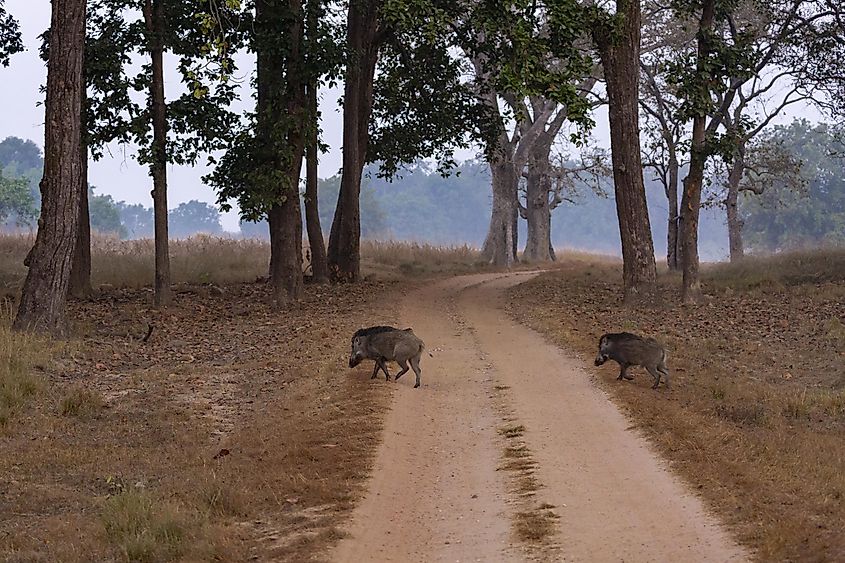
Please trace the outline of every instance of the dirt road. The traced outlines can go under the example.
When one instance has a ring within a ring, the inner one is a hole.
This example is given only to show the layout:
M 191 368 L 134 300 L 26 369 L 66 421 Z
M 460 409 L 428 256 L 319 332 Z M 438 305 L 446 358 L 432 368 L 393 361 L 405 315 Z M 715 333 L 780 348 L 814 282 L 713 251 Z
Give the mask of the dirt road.
M 503 290 L 533 274 L 486 274 L 451 279 L 427 287 L 405 300 L 401 320 L 423 339 L 434 357 L 423 357 L 422 389 L 413 389 L 413 373 L 395 384 L 396 392 L 366 496 L 354 512 L 347 536 L 330 555 L 334 561 L 511 561 L 534 560 L 601 561 L 739 561 L 748 558 L 652 450 L 602 392 L 595 388 L 579 362 L 545 341 L 538 334 L 511 321 L 499 306 Z

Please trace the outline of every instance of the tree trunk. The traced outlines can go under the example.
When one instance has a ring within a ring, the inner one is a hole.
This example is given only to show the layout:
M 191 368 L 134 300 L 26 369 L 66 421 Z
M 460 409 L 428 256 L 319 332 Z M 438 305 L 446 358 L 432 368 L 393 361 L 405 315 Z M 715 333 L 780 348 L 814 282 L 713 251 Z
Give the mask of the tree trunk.
M 682 298 L 684 302 L 691 302 L 701 298 L 701 289 L 699 276 L 698 227 L 704 170 L 707 156 L 706 137 L 706 112 L 701 111 L 694 117 L 691 141 L 691 154 L 689 172 L 684 181 L 684 187 L 681 204 L 681 231 L 683 254 L 683 269 Z M 715 0 L 705 0 L 698 32 L 697 73 L 702 84 L 703 94 L 709 96 L 709 87 L 703 83 L 707 73 L 705 67 L 708 54 L 707 37 L 712 30 L 715 12 Z
M 656 282 L 656 263 L 645 192 L 640 151 L 638 100 L 639 84 L 639 74 L 631 69 L 639 69 L 641 11 L 639 0 L 617 0 L 617 13 L 624 15 L 615 43 L 609 37 L 593 35 L 600 52 L 606 82 L 611 139 L 611 146 L 616 205 L 621 237 L 623 260 L 624 297 L 627 302 L 636 299 L 640 294 L 653 292 Z
M 278 307 L 300 299 L 303 285 L 302 268 L 302 221 L 298 187 L 305 147 L 305 129 L 308 117 L 303 66 L 303 22 L 302 4 L 283 0 L 263 0 L 255 3 L 256 28 L 263 37 L 257 56 L 258 131 L 266 151 L 261 155 L 282 178 L 278 185 L 275 200 L 268 213 L 271 249 L 270 276 L 274 301 Z M 276 48 L 275 41 L 288 41 L 287 49 Z M 280 123 L 285 125 L 284 140 L 279 140 Z M 281 38 L 275 32 L 280 29 L 285 29 L 285 37 Z
M 493 199 L 490 226 L 481 251 L 482 258 L 495 266 L 510 268 L 516 261 L 517 228 L 518 208 L 518 177 L 513 162 L 503 157 L 490 163 Z
M 378 34 L 380 0 L 349 1 L 347 42 L 351 59 L 347 64 L 344 95 L 343 165 L 340 189 L 330 234 L 328 250 L 328 265 L 330 278 L 334 282 L 354 282 L 360 278 L 360 186 L 367 153 L 368 141 L 368 128 L 373 102 L 373 82 L 379 47 Z
M 82 171 L 79 189 L 79 221 L 77 238 L 75 246 L 69 289 L 69 294 L 76 298 L 83 299 L 90 297 L 93 293 L 91 282 L 91 244 L 90 215 L 88 201 L 87 164 L 87 146 L 83 141 L 82 146 L 81 167 Z
M 540 262 L 553 261 L 554 257 L 551 239 L 551 207 L 549 198 L 551 191 L 550 164 L 549 160 L 550 146 L 543 144 L 535 148 L 529 160 L 526 188 L 525 218 L 527 223 L 527 240 L 522 259 L 528 262 Z
M 731 169 L 728 178 L 728 190 L 725 203 L 726 205 L 727 221 L 729 238 L 730 262 L 739 262 L 744 256 L 744 247 L 742 237 L 742 229 L 743 223 L 738 210 L 738 197 L 740 185 L 744 170 L 745 165 L 744 158 L 745 151 L 744 147 L 737 147 Z
M 13 327 L 17 330 L 30 330 L 62 334 L 65 329 L 65 309 L 79 221 L 79 187 L 83 173 L 80 163 L 82 133 L 81 106 L 84 87 L 83 62 L 86 2 L 82 0 L 53 0 L 45 109 L 45 145 L 44 172 L 40 185 L 42 201 L 35 244 L 28 256 L 28 271 L 22 291 L 21 300 Z
M 90 220 L 88 197 L 88 183 L 87 179 L 88 163 L 87 133 L 84 129 L 86 121 L 87 99 L 85 88 L 83 88 L 81 109 L 82 137 L 80 144 L 80 163 L 82 171 L 80 186 L 78 186 L 80 199 L 78 236 L 75 247 L 69 290 L 70 295 L 76 298 L 83 299 L 90 297 L 93 292 L 91 284 L 91 243 Z
M 155 306 L 167 306 L 172 300 L 171 280 L 169 251 L 167 193 L 167 121 L 164 86 L 163 61 L 164 0 L 145 0 L 144 13 L 147 30 L 150 36 L 149 52 L 151 57 L 152 79 L 149 95 L 151 100 L 153 133 L 151 173 L 154 187 L 152 191 L 154 215 L 155 247 L 155 269 L 154 302 Z
M 679 179 L 679 166 L 674 148 L 670 148 L 670 153 L 668 165 L 668 181 L 667 192 L 668 208 L 667 263 L 669 269 L 673 271 L 677 271 L 681 269 L 679 227 L 678 195 Z
M 304 200 L 306 224 L 311 258 L 312 281 L 316 283 L 326 283 L 328 279 L 328 268 L 326 250 L 319 214 L 318 191 L 318 142 L 319 124 L 318 101 L 318 89 L 317 76 L 310 81 L 308 88 L 308 101 L 311 124 L 308 140 L 306 144 L 306 183 Z M 307 29 L 309 48 L 312 54 L 317 45 L 317 39 L 318 15 L 317 6 L 309 5 L 307 15 Z
M 318 194 L 318 155 L 316 117 L 316 88 L 312 87 L 311 92 L 312 98 L 311 102 L 315 117 L 315 120 L 307 148 L 306 163 L 305 213 L 311 258 L 312 280 L 317 283 L 324 283 L 328 281 L 328 268 L 325 244 L 319 215 Z

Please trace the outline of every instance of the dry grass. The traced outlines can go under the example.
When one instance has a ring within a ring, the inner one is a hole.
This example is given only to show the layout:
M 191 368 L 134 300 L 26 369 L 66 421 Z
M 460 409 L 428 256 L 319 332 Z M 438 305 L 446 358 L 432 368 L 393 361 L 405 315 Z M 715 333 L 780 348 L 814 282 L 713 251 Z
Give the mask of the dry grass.
M 105 404 L 101 393 L 96 390 L 88 389 L 78 385 L 70 388 L 60 402 L 59 407 L 60 415 L 67 416 L 77 417 L 81 419 L 89 419 L 95 417 L 103 408 Z
M 10 313 L 7 309 L 0 317 L 0 431 L 9 426 L 15 416 L 33 397 L 43 386 L 42 378 L 34 372 L 44 370 L 50 361 L 53 350 L 53 345 L 42 337 L 26 333 L 13 332 L 10 328 Z
M 237 239 L 198 235 L 190 238 L 170 241 L 171 272 L 173 284 L 208 284 L 223 285 L 242 282 L 250 282 L 267 275 L 270 253 L 269 243 L 256 239 Z M 481 260 L 480 251 L 469 246 L 438 246 L 410 242 L 390 241 L 361 241 L 362 274 L 369 279 L 387 279 L 391 280 L 492 271 L 492 267 Z M 123 240 L 108 236 L 96 235 L 92 239 L 92 282 L 95 287 L 101 286 L 138 289 L 152 285 L 154 269 L 154 245 L 151 239 Z M 0 235 L 0 297 L 14 295 L 19 291 L 26 273 L 23 261 L 34 239 L 26 235 Z M 308 271 L 306 243 L 304 270 Z
M 706 301 L 694 305 L 676 306 L 678 276 L 666 274 L 660 279 L 666 302 L 646 307 L 628 308 L 621 306 L 621 267 L 604 261 L 564 263 L 559 271 L 543 275 L 510 291 L 510 311 L 517 319 L 543 332 L 556 343 L 579 352 L 590 365 L 601 333 L 626 330 L 652 335 L 667 344 L 674 389 L 652 391 L 642 369 L 633 383 L 615 381 L 618 372 L 609 367 L 589 369 L 693 487 L 713 505 L 741 540 L 764 561 L 829 561 L 845 559 L 845 536 L 840 525 L 845 519 L 845 374 L 845 349 L 840 345 L 839 320 L 845 318 L 845 269 L 837 265 L 845 253 L 827 250 L 817 254 L 807 253 L 744 261 L 740 265 L 711 267 L 703 272 Z
M 182 517 L 172 507 L 163 506 L 144 491 L 136 490 L 128 490 L 109 498 L 105 503 L 101 516 L 105 534 L 110 544 L 114 547 L 121 558 L 131 562 L 146 563 L 175 560 L 184 553 L 188 526 Z
M 262 283 L 227 285 L 223 297 L 188 288 L 178 293 L 174 305 L 161 312 L 150 308 L 147 290 L 105 289 L 95 300 L 69 303 L 69 314 L 78 330 L 76 343 L 57 351 L 51 364 L 45 349 L 24 336 L 0 330 L 4 382 L 11 366 L 16 377 L 42 365 L 43 373 L 34 377 L 44 391 L 15 402 L 13 423 L 0 434 L 0 556 L 1 561 L 194 561 L 301 560 L 315 556 L 342 535 L 338 529 L 361 492 L 372 461 L 391 387 L 371 384 L 367 368 L 351 373 L 345 368 L 349 334 L 365 324 L 392 323 L 390 296 L 400 285 L 368 282 L 335 287 L 308 286 L 301 304 L 280 312 L 269 307 L 269 289 Z M 156 326 L 151 339 L 144 344 L 138 337 L 148 322 Z
M 225 284 L 250 281 L 266 275 L 269 259 L 269 247 L 267 243 L 251 239 L 235 239 L 198 235 L 188 239 L 170 240 L 170 256 L 173 284 Z M 151 285 L 154 269 L 154 246 L 152 240 L 146 239 L 128 241 L 96 236 L 92 242 L 92 282 L 95 286 L 105 284 L 117 287 L 139 288 Z
M 704 272 L 704 279 L 715 288 L 730 288 L 736 290 L 746 290 L 763 287 L 775 287 L 792 285 L 834 283 L 845 281 L 845 248 L 826 248 L 810 252 L 804 251 L 795 251 L 769 256 L 748 256 L 739 262 L 714 265 Z

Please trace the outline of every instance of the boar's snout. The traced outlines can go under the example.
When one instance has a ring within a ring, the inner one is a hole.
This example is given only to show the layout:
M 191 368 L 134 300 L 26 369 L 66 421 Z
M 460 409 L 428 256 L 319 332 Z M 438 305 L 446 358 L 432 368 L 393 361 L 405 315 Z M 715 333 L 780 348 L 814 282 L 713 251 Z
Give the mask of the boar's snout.
M 596 358 L 594 364 L 595 362 L 595 366 L 599 366 L 603 365 L 608 359 L 608 356 L 605 354 L 599 353 Z
M 350 356 L 349 363 L 349 367 L 352 368 L 356 367 L 357 365 L 361 363 L 362 359 L 363 359 L 360 354 L 353 354 Z

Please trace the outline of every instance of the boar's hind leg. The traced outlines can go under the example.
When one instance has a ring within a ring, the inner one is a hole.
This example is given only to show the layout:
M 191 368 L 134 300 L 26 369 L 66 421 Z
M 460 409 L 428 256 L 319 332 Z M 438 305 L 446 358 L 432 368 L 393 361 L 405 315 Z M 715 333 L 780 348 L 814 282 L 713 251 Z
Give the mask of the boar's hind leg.
M 656 389 L 659 385 L 662 373 L 655 367 L 650 366 L 646 367 L 647 371 L 653 376 L 655 380 L 652 389 Z
M 415 373 L 416 377 L 414 388 L 420 387 L 421 370 L 419 366 L 420 357 L 417 356 L 410 359 L 411 366 Z
M 670 388 L 670 384 L 669 373 L 668 369 L 664 366 L 658 366 L 658 370 L 663 376 L 665 386 L 668 390 Z
M 632 380 L 634 376 L 632 376 L 627 373 L 628 367 L 629 369 L 629 364 L 624 363 L 619 365 L 621 365 L 621 368 L 620 373 L 616 380 L 621 380 L 623 379 L 628 380 Z
M 401 371 L 396 374 L 395 379 L 396 380 L 397 380 L 409 370 L 409 368 L 406 360 L 402 359 L 404 360 L 398 360 L 397 362 L 400 366 L 402 368 Z

